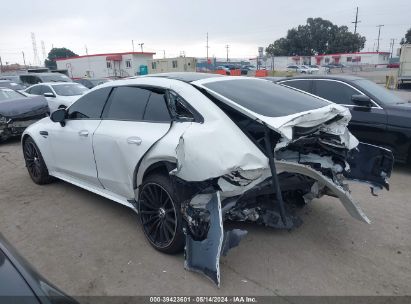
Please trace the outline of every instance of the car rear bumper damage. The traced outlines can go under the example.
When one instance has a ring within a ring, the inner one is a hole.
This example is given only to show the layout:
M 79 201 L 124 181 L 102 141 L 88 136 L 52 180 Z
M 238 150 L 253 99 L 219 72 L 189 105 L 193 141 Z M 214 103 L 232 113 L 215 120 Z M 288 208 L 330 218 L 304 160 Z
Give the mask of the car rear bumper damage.
M 224 220 L 250 222 L 278 229 L 292 229 L 301 225 L 302 221 L 295 213 L 296 209 L 305 205 L 315 198 L 319 198 L 325 195 L 337 197 L 351 216 L 365 223 L 371 222 L 351 195 L 346 181 L 351 180 L 369 183 L 373 194 L 379 189 L 388 188 L 388 179 L 392 171 L 393 159 L 391 151 L 376 146 L 360 143 L 349 132 L 346 127 L 350 118 L 349 111 L 331 105 L 327 116 L 309 112 L 276 125 L 239 116 L 238 129 L 232 125 L 216 130 L 197 129 L 195 124 L 185 127 L 174 125 L 161 141 L 170 142 L 167 152 L 163 146 L 154 147 L 146 159 L 157 159 L 164 155 L 170 155 L 171 148 L 175 156 L 175 167 L 169 169 L 171 179 L 180 202 L 186 239 L 185 254 L 185 269 L 202 273 L 220 287 L 220 257 L 239 244 L 241 240 L 248 232 L 240 229 L 224 230 Z M 232 136 L 231 131 L 242 133 L 236 137 Z M 173 138 L 179 138 L 178 142 Z
M 350 215 L 356 219 L 366 223 L 370 223 L 369 219 L 356 201 L 352 197 L 347 185 L 342 182 L 337 182 L 331 178 L 312 168 L 312 164 L 303 164 L 298 162 L 282 160 L 275 160 L 277 178 L 270 177 L 270 170 L 260 170 L 257 184 L 244 177 L 241 173 L 235 172 L 229 176 L 225 176 L 210 182 L 209 186 L 198 193 L 184 203 L 182 209 L 185 222 L 186 245 L 185 250 L 185 268 L 203 274 L 220 287 L 220 276 L 219 261 L 221 256 L 225 256 L 230 249 L 238 245 L 243 237 L 247 236 L 247 231 L 240 229 L 224 230 L 224 220 L 246 222 L 252 222 L 269 227 L 279 229 L 292 229 L 301 225 L 302 221 L 294 212 L 296 207 L 300 207 L 308 203 L 313 199 L 326 195 L 337 197 Z M 356 168 L 345 178 L 369 183 L 372 189 L 388 188 L 387 179 L 390 175 L 393 161 L 392 155 L 389 150 L 361 143 L 350 160 L 350 166 Z M 365 152 L 368 156 L 371 148 L 375 157 L 367 162 L 363 162 Z M 381 176 L 380 180 L 376 182 L 376 176 Z M 371 180 L 365 180 L 368 175 Z M 276 192 L 280 188 L 280 195 Z

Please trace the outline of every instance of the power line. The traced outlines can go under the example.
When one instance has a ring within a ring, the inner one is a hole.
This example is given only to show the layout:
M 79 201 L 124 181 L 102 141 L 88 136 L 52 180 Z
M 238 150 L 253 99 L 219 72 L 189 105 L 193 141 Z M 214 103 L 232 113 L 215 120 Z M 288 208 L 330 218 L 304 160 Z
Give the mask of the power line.
M 356 14 L 355 21 L 351 22 L 355 24 L 354 34 L 356 34 L 357 28 L 357 24 L 361 22 L 361 21 L 358 20 L 358 7 L 356 7 Z
M 380 37 L 381 27 L 385 26 L 381 24 L 379 25 L 375 26 L 379 28 L 378 33 L 377 43 L 377 47 L 376 52 L 379 52 L 379 47 Z

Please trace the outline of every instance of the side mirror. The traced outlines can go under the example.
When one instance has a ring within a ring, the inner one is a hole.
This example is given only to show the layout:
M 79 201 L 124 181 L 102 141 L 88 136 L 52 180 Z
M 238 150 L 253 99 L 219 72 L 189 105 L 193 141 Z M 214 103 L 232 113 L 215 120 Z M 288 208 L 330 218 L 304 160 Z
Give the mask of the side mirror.
M 45 97 L 56 97 L 55 94 L 54 94 L 51 92 L 47 92 L 42 95 Z
M 50 118 L 53 122 L 57 122 L 63 125 L 64 125 L 64 122 L 67 117 L 67 113 L 66 109 L 59 109 L 51 113 Z
M 371 101 L 370 97 L 369 97 L 365 95 L 352 95 L 351 99 L 353 103 L 359 106 L 371 107 Z

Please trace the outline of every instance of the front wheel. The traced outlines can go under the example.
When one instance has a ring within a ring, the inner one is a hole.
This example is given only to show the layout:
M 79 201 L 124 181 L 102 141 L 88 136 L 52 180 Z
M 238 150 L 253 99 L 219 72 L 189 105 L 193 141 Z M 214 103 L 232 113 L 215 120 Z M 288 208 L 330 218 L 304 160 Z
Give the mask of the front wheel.
M 184 247 L 184 243 L 185 239 L 182 227 L 182 217 L 179 203 L 175 194 L 169 177 L 159 174 L 154 174 L 147 177 L 143 183 L 139 195 L 139 210 L 140 218 L 145 236 L 154 248 L 162 252 L 171 254 L 181 252 Z
M 47 167 L 41 154 L 39 149 L 32 138 L 30 137 L 24 141 L 23 146 L 23 153 L 25 161 L 26 166 L 29 174 L 34 183 L 41 185 L 49 183 L 53 181 L 53 177 L 49 175 Z

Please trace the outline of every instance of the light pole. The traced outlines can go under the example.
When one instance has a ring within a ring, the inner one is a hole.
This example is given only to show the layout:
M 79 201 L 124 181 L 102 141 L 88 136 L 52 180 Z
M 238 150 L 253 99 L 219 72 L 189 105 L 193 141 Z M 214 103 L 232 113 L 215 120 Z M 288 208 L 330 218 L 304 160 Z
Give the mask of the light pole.
M 140 46 L 141 50 L 142 54 L 143 52 L 143 47 L 144 43 L 139 43 L 138 45 Z
M 379 47 L 380 35 L 381 27 L 385 25 L 380 25 L 382 24 L 376 26 L 379 28 L 378 34 L 377 45 L 376 53 L 377 52 L 379 52 Z

